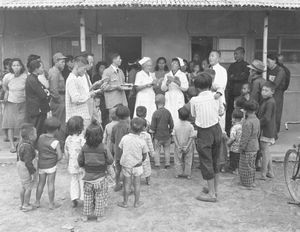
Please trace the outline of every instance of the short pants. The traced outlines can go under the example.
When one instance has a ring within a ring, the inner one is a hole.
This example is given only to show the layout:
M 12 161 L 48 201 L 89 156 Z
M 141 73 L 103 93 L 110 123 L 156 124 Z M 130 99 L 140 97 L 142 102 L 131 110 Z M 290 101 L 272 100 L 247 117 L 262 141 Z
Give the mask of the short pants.
M 141 176 L 143 173 L 143 167 L 142 165 L 138 167 L 129 168 L 122 166 L 122 171 L 124 176 L 127 177 L 136 176 L 134 177 L 139 176 Z
M 56 172 L 57 168 L 57 166 L 54 166 L 54 167 L 46 169 L 39 169 L 39 174 L 52 174 Z

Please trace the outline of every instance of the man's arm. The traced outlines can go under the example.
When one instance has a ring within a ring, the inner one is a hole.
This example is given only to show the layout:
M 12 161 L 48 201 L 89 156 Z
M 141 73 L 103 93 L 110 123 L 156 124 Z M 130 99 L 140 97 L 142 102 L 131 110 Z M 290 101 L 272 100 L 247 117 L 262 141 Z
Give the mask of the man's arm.
M 59 103 L 60 97 L 58 90 L 59 82 L 59 73 L 55 72 L 55 71 L 50 69 L 49 72 L 49 88 L 52 98 L 55 102 Z

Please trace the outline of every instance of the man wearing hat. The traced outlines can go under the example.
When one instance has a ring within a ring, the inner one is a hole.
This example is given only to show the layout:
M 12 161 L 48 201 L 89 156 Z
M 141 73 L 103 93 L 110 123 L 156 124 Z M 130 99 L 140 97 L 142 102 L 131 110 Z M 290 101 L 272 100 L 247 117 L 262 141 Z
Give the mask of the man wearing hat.
M 261 92 L 263 86 L 266 81 L 262 76 L 262 75 L 265 70 L 265 66 L 262 61 L 258 60 L 255 59 L 251 64 L 247 66 L 250 70 L 249 82 L 251 87 L 250 98 L 260 103 L 262 99 Z
M 50 108 L 52 113 L 52 116 L 58 119 L 61 123 L 61 128 L 59 132 L 58 139 L 62 142 L 64 141 L 65 127 L 65 119 L 66 115 L 65 110 L 65 80 L 62 74 L 63 69 L 64 71 L 65 64 L 65 60 L 66 58 L 62 53 L 58 52 L 53 55 L 53 61 L 54 65 L 53 67 L 49 69 L 49 88 L 51 96 L 50 104 Z
M 286 87 L 286 82 L 285 84 L 286 78 L 286 74 L 283 68 L 278 65 L 277 63 L 277 59 L 276 55 L 270 53 L 267 57 L 267 68 L 268 66 L 267 75 L 267 80 L 273 82 L 276 86 L 275 90 L 274 97 L 276 104 L 276 122 L 277 132 L 281 131 L 280 130 L 281 119 L 282 113 L 284 96 L 284 92 Z

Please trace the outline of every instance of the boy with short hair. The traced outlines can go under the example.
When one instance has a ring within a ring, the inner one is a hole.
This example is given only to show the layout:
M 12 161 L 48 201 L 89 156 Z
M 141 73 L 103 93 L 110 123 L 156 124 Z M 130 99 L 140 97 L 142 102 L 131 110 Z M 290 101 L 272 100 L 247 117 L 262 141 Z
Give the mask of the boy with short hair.
M 130 125 L 130 119 L 129 121 L 130 112 L 128 107 L 121 105 L 117 107 L 116 111 L 116 115 L 120 121 L 113 127 L 111 135 L 111 143 L 113 144 L 114 158 L 116 170 L 116 185 L 114 189 L 114 191 L 119 191 L 123 188 L 122 187 L 120 183 L 120 176 L 122 167 L 121 166 L 120 162 L 122 154 L 122 151 L 119 146 L 120 142 L 124 135 L 128 134 L 129 133 Z
M 274 174 L 272 166 L 272 157 L 270 151 L 270 145 L 275 143 L 275 139 L 277 135 L 276 126 L 276 104 L 273 95 L 276 87 L 274 83 L 267 81 L 263 86 L 261 94 L 263 99 L 259 108 L 258 115 L 260 122 L 261 130 L 260 143 L 260 147 L 262 155 L 262 168 L 261 179 L 266 181 L 267 177 L 272 178 L 274 177 Z
M 32 124 L 25 123 L 20 127 L 21 140 L 18 145 L 17 150 L 17 168 L 19 177 L 21 181 L 22 188 L 20 193 L 21 203 L 20 209 L 25 212 L 33 209 L 30 203 L 31 192 L 34 184 L 36 171 L 36 167 L 34 162 L 36 155 L 35 149 L 33 145 L 37 137 L 36 130 Z
M 144 203 L 140 201 L 140 188 L 141 176 L 143 173 L 143 164 L 149 151 L 145 141 L 140 135 L 143 129 L 144 125 L 144 120 L 140 118 L 133 118 L 130 124 L 131 132 L 123 137 L 119 145 L 122 152 L 122 155 L 120 163 L 122 165 L 122 169 L 124 176 L 124 193 L 123 198 L 124 196 L 123 202 L 118 203 L 118 206 L 125 208 L 127 208 L 128 199 L 131 189 L 131 179 L 133 179 L 134 193 L 135 199 L 134 203 L 134 207 L 138 208 Z
M 150 121 L 149 123 L 146 119 L 147 113 L 147 108 L 144 106 L 138 106 L 136 109 L 136 115 L 137 117 L 145 119 L 147 124 L 146 127 L 146 131 L 148 131 L 150 126 Z
M 212 77 L 206 73 L 202 73 L 194 82 L 196 87 L 199 91 L 198 96 L 192 98 L 190 102 L 191 106 L 191 113 L 195 120 L 196 127 L 198 131 L 197 138 L 197 149 L 200 159 L 200 167 L 203 178 L 208 182 L 208 188 L 203 189 L 206 195 L 201 195 L 196 198 L 197 200 L 209 202 L 217 202 L 217 196 L 220 166 L 218 161 L 220 156 L 220 152 L 222 135 L 222 130 L 219 123 L 220 118 L 224 113 L 224 107 L 221 98 L 215 99 L 214 94 L 210 89 L 212 85 Z
M 165 96 L 161 94 L 158 94 L 155 98 L 155 102 L 157 106 L 158 109 L 153 113 L 152 118 L 150 129 L 150 132 L 154 134 L 154 139 L 155 155 L 154 159 L 155 163 L 155 167 L 160 167 L 160 154 L 161 146 L 163 146 L 165 157 L 165 167 L 166 169 L 170 167 L 170 154 L 171 136 L 174 126 L 174 124 L 171 113 L 164 107 L 165 105 Z
M 241 110 L 235 109 L 232 114 L 232 127 L 230 131 L 230 137 L 227 143 L 230 149 L 230 165 L 229 167 L 233 174 L 238 174 L 239 162 L 240 155 L 239 150 L 239 146 L 242 133 L 242 120 L 244 116 L 244 114 Z
M 94 103 L 93 112 L 92 119 L 97 121 L 97 122 L 102 128 L 102 116 L 100 107 L 101 101 L 101 96 L 98 94 L 97 93 L 94 97 Z

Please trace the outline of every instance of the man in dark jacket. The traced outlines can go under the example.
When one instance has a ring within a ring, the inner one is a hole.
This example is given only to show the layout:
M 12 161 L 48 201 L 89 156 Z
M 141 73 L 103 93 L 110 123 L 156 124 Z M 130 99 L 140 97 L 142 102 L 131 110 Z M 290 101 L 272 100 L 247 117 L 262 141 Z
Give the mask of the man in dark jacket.
M 26 80 L 25 88 L 26 98 L 26 117 L 28 122 L 34 125 L 37 131 L 37 139 L 42 134 L 44 122 L 47 117 L 47 113 L 50 111 L 49 100 L 50 95 L 49 91 L 45 89 L 38 79 L 38 75 L 43 74 L 43 64 L 39 60 L 35 60 L 30 62 L 29 66 L 29 70 L 30 74 Z
M 267 63 L 268 69 L 267 76 L 267 80 L 273 82 L 275 85 L 275 90 L 274 97 L 276 104 L 276 124 L 277 132 L 281 131 L 280 130 L 281 118 L 282 114 L 284 97 L 284 93 L 286 86 L 285 79 L 286 81 L 286 74 L 283 68 L 278 65 L 276 61 L 277 61 L 277 59 L 276 55 L 270 54 L 267 57 Z
M 228 81 L 226 89 L 227 102 L 226 119 L 226 131 L 229 135 L 230 132 L 231 124 L 231 117 L 234 107 L 234 99 L 239 96 L 240 96 L 241 92 L 241 89 L 243 84 L 248 82 L 249 72 L 248 64 L 245 60 L 244 62 L 245 49 L 243 47 L 239 47 L 235 49 L 234 54 L 234 58 L 236 62 L 231 64 L 228 70 Z

